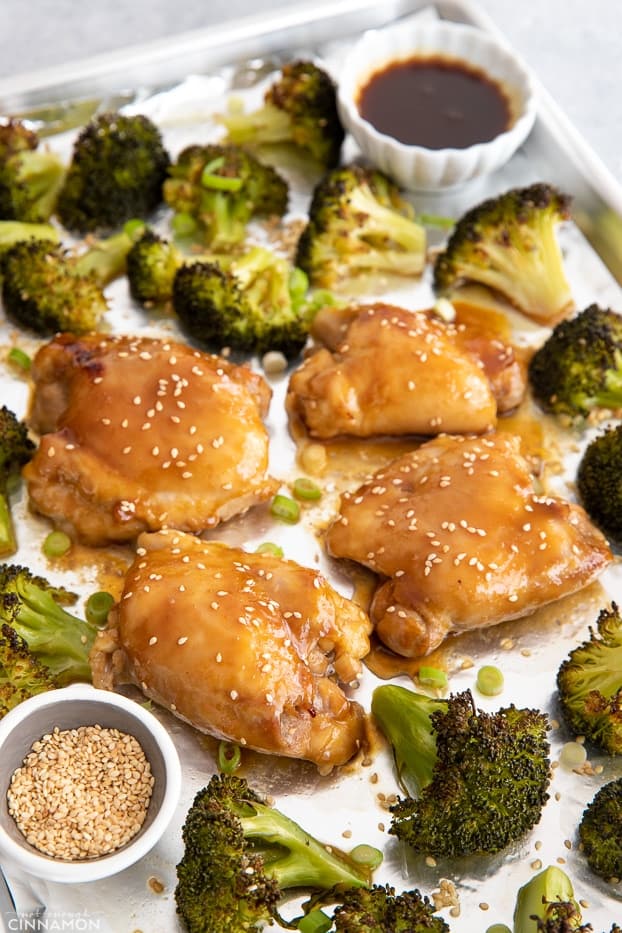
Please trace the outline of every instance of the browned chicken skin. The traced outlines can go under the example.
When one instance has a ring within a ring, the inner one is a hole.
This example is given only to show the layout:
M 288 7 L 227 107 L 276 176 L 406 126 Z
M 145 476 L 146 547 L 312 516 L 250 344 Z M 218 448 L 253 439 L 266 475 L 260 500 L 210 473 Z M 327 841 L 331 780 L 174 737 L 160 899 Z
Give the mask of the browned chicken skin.
M 454 433 L 484 433 L 495 427 L 498 411 L 508 411 L 519 403 L 524 392 L 524 377 L 511 348 L 497 339 L 469 336 L 464 329 L 442 321 L 430 312 L 413 311 L 378 303 L 339 311 L 329 308 L 320 312 L 313 323 L 312 334 L 326 345 L 310 355 L 291 376 L 286 403 L 290 418 L 300 418 L 311 437 L 326 439 L 342 435 L 358 436 Z
M 29 424 L 42 436 L 39 449 L 24 471 L 32 506 L 85 544 L 95 545 L 133 539 L 139 532 L 168 526 L 196 532 L 214 525 L 273 495 L 277 485 L 268 475 L 268 435 L 261 418 L 267 413 L 271 392 L 264 380 L 249 369 L 169 340 L 144 337 L 92 335 L 78 338 L 60 334 L 38 351 L 33 364 L 34 396 Z
M 582 508 L 560 499 L 536 494 L 528 465 L 521 455 L 519 438 L 506 434 L 492 434 L 483 438 L 441 436 L 390 463 L 354 492 L 343 495 L 340 514 L 327 531 L 327 549 L 332 556 L 353 559 L 377 572 L 381 577 L 369 610 L 379 638 L 396 653 L 412 657 L 424 655 L 438 646 L 449 633 L 488 626 L 521 616 L 589 584 L 613 558 L 604 536 L 592 526 Z
M 109 627 L 98 637 L 91 657 L 95 685 L 111 688 L 117 682 L 133 681 L 148 695 L 203 732 L 266 752 L 310 760 L 324 770 L 347 762 L 363 744 L 365 724 L 362 708 L 347 698 L 337 681 L 349 683 L 360 673 L 360 659 L 368 653 L 371 626 L 366 613 L 336 592 L 318 572 L 267 554 L 254 554 L 217 542 L 208 542 L 180 532 L 163 531 L 140 536 L 138 556 L 128 571 L 122 597 L 109 618 Z

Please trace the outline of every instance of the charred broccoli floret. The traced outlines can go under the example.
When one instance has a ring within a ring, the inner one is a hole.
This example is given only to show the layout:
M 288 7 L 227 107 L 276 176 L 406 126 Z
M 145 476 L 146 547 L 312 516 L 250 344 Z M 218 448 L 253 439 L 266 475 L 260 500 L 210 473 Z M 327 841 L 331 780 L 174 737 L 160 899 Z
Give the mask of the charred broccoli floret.
M 0 218 L 33 223 L 46 222 L 54 212 L 58 195 L 65 179 L 65 167 L 60 157 L 51 151 L 39 147 L 39 139 L 36 133 L 28 128 L 20 120 L 10 120 L 0 125 Z
M 607 429 L 588 444 L 580 460 L 577 473 L 577 489 L 583 505 L 590 517 L 614 543 L 622 544 L 622 424 Z
M 11 247 L 19 242 L 31 240 L 45 240 L 52 243 L 60 243 L 60 236 L 58 230 L 50 224 L 38 224 L 18 221 L 0 220 L 0 261 L 3 254 Z
M 579 903 L 575 900 L 573 886 L 568 876 L 558 866 L 549 866 L 530 879 L 518 892 L 514 914 L 513 933 L 586 933 L 593 930 L 591 926 L 582 924 L 582 915 Z
M 77 618 L 67 612 L 63 606 L 74 604 L 76 597 L 63 588 L 51 585 L 45 578 L 33 574 L 26 567 L 4 563 L 0 567 L 0 622 L 8 624 L 26 643 L 30 651 L 60 685 L 76 681 L 90 681 L 91 672 L 88 657 L 98 629 L 95 625 Z
M 387 885 L 373 885 L 369 888 L 358 887 L 345 890 L 337 890 L 311 898 L 304 908 L 315 907 L 319 904 L 328 904 L 336 900 L 338 904 L 333 913 L 333 928 L 336 933 L 425 933 L 449 933 L 449 927 L 442 917 L 435 913 L 434 904 L 416 888 L 396 895 L 394 887 Z
M 5 313 L 19 324 L 45 336 L 60 331 L 82 334 L 96 330 L 108 306 L 103 290 L 104 286 L 125 271 L 127 253 L 142 227 L 129 222 L 124 230 L 104 240 L 97 241 L 81 254 L 72 253 L 56 243 L 34 239 L 18 242 L 3 253 L 0 267 L 2 271 L 2 297 Z
M 208 785 L 197 794 L 186 818 L 183 829 L 184 854 L 177 868 L 177 884 L 175 895 L 178 913 L 189 933 L 243 933 L 256 930 L 259 923 L 272 923 L 284 892 L 291 888 L 329 889 L 337 885 L 346 888 L 366 886 L 369 882 L 369 872 L 349 858 L 320 843 L 284 814 L 264 802 L 242 778 L 223 774 L 212 777 Z
M 338 164 L 342 144 L 345 134 L 337 112 L 335 84 L 327 72 L 311 61 L 300 61 L 285 64 L 281 74 L 267 90 L 262 107 L 248 113 L 231 109 L 221 119 L 227 131 L 227 141 L 234 144 L 254 147 L 269 144 L 292 144 L 309 156 L 322 167 L 328 169 Z
M 616 879 L 616 882 L 622 879 L 622 778 L 618 778 L 602 786 L 585 810 L 579 826 L 579 835 L 583 852 L 592 871 L 607 880 Z
M 547 183 L 537 183 L 523 188 L 516 188 L 484 201 L 464 214 L 458 222 L 443 251 L 438 255 L 434 267 L 434 287 L 438 293 L 445 294 L 464 282 L 478 282 L 500 293 L 527 316 L 543 323 L 556 323 L 572 308 L 573 300 L 564 269 L 563 258 L 556 234 L 559 223 L 569 217 L 570 198 Z
M 178 215 L 196 225 L 196 238 L 217 250 L 225 250 L 243 241 L 249 221 L 254 217 L 282 216 L 288 208 L 288 184 L 273 167 L 264 164 L 238 146 L 212 144 L 203 146 L 193 145 L 183 150 L 169 170 L 169 176 L 163 186 L 164 200 Z
M 322 303 L 328 303 L 327 295 L 308 296 L 307 291 L 307 277 L 301 270 L 291 267 L 286 260 L 261 247 L 255 247 L 243 256 L 234 258 L 228 263 L 200 261 L 181 265 L 175 276 L 173 286 L 173 307 L 183 327 L 190 336 L 217 349 L 225 346 L 245 352 L 263 353 L 270 350 L 281 351 L 288 359 L 299 353 L 305 343 L 312 318 Z
M 149 118 L 143 115 L 125 115 L 114 112 L 107 112 L 92 119 L 83 129 L 76 139 L 66 177 L 57 201 L 57 215 L 64 226 L 77 233 L 100 232 L 118 228 L 130 218 L 146 218 L 162 201 L 162 188 L 170 161 L 159 130 Z
M 622 408 L 622 316 L 609 309 L 602 309 L 593 303 L 574 318 L 560 322 L 530 360 L 528 372 L 532 393 L 544 409 L 555 414 L 566 414 L 572 416 L 586 416 L 596 408 Z
M 295 263 L 307 273 L 313 285 L 329 287 L 353 275 L 390 273 L 417 277 L 424 269 L 426 258 L 426 229 L 415 221 L 412 207 L 401 195 L 397 186 L 380 171 L 356 164 L 350 164 L 328 173 L 315 187 L 309 210 L 309 220 L 299 239 Z
M 596 630 L 590 628 L 590 638 L 571 651 L 568 658 L 561 664 L 557 676 L 557 684 L 560 704 L 564 718 L 575 734 L 583 736 L 612 755 L 622 754 L 622 619 L 616 604 L 612 603 L 611 608 L 601 610 L 596 623 Z
M 519 838 L 539 821 L 542 809 L 548 797 L 547 790 L 550 778 L 549 746 L 546 738 L 548 719 L 542 712 L 511 706 L 491 714 L 476 710 L 469 690 L 444 700 L 434 699 L 395 685 L 383 685 L 375 689 L 372 701 L 372 712 L 394 749 L 397 771 L 407 794 L 392 807 L 392 824 L 389 832 L 408 843 L 415 851 L 436 856 L 459 856 L 477 853 L 496 853 Z M 411 796 L 411 786 L 419 796 Z
M 29 438 L 25 424 L 17 418 L 15 414 L 4 405 L 0 410 L 0 556 L 5 557 L 15 552 L 17 546 L 14 528 L 10 510 L 8 487 L 9 481 L 20 473 L 21 469 L 31 458 L 35 449 L 35 445 Z
M 146 229 L 132 246 L 127 256 L 127 274 L 130 293 L 135 300 L 145 305 L 163 305 L 171 300 L 173 291 L 173 282 L 177 271 L 187 259 L 174 243 L 150 229 Z
M 3 623 L 0 629 L 0 718 L 23 701 L 35 695 L 53 689 L 56 685 L 48 669 L 39 662 L 26 643 L 9 625 Z

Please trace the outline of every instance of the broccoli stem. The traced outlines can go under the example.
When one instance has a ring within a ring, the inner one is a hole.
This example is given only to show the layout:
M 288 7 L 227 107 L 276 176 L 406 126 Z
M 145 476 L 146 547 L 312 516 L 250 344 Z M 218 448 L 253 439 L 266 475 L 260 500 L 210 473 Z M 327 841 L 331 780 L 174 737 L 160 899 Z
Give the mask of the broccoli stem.
M 379 203 L 372 193 L 359 186 L 353 190 L 350 199 L 350 205 L 359 221 L 358 230 L 353 231 L 353 235 L 366 240 L 373 246 L 376 238 L 378 245 L 386 247 L 387 240 L 405 252 L 412 252 L 422 255 L 421 265 L 423 268 L 426 237 L 424 229 L 407 217 Z
M 369 872 L 349 861 L 347 856 L 324 846 L 308 834 L 292 820 L 269 806 L 253 802 L 252 807 L 254 812 L 252 816 L 239 816 L 244 836 L 255 843 L 264 856 L 266 873 L 275 878 L 282 890 L 298 887 L 315 887 L 327 889 L 337 884 L 345 884 L 349 887 L 365 887 L 369 882 Z M 267 851 L 262 851 L 267 844 Z
M 437 757 L 437 752 L 431 719 L 432 714 L 437 711 L 447 712 L 448 706 L 447 701 L 431 698 L 396 685 L 383 685 L 375 689 L 372 699 L 371 709 L 382 730 L 394 749 L 398 779 L 403 783 L 412 782 L 419 793 L 432 781 L 432 776 Z
M 31 223 L 19 221 L 7 220 L 0 220 L 0 255 L 5 251 L 18 242 L 31 239 L 44 240 L 56 243 L 60 242 L 60 236 L 57 229 L 50 224 L 40 223 Z
M 24 151 L 15 156 L 18 168 L 17 173 L 19 184 L 24 185 L 28 190 L 31 207 L 28 212 L 29 218 L 35 221 L 46 221 L 54 212 L 59 192 L 64 182 L 66 171 L 65 167 L 56 154 L 46 151 Z
M 257 110 L 251 113 L 237 112 L 228 112 L 223 120 L 228 132 L 228 141 L 235 144 L 242 144 L 250 141 L 256 144 L 276 144 L 292 141 L 292 129 L 291 118 L 285 110 L 269 104 L 265 104 Z
M 14 528 L 8 501 L 8 495 L 6 489 L 0 488 L 0 558 L 15 553 L 17 546 Z
M 122 231 L 95 243 L 81 255 L 77 257 L 73 268 L 77 275 L 92 275 L 99 285 L 103 287 L 126 272 L 126 256 L 144 228 L 140 222 L 135 226 L 133 221 L 129 221 Z
M 558 867 L 553 865 L 545 869 L 520 888 L 516 902 L 513 925 L 513 933 L 536 933 L 541 928 L 537 922 L 558 919 L 568 921 L 562 928 L 569 931 L 580 928 L 581 916 L 579 907 L 574 898 L 573 886 L 567 875 Z

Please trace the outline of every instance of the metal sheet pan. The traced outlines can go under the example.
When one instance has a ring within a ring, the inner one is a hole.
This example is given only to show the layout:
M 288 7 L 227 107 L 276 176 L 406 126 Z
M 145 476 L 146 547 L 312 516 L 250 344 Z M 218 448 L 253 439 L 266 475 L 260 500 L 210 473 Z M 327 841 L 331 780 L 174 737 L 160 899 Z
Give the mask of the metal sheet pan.
M 488 19 L 468 0 L 438 0 L 433 6 L 416 0 L 398 0 L 382 5 L 366 0 L 349 0 L 332 4 L 310 5 L 228 24 L 63 67 L 0 81 L 0 112 L 29 117 L 61 153 L 68 153 L 76 129 L 93 113 L 114 105 L 148 113 L 160 124 L 173 153 L 186 143 L 211 138 L 210 114 L 221 108 L 232 89 L 253 99 L 278 63 L 302 53 L 317 55 L 337 77 L 342 52 L 362 31 L 419 13 L 471 23 L 498 34 Z M 494 922 L 510 923 L 516 890 L 533 873 L 535 864 L 563 863 L 574 880 L 577 893 L 591 904 L 585 915 L 597 931 L 622 918 L 622 891 L 592 877 L 576 847 L 576 826 L 583 808 L 603 782 L 622 775 L 621 761 L 594 756 L 594 774 L 575 774 L 556 767 L 549 801 L 540 824 L 525 840 L 496 857 L 432 863 L 409 854 L 384 831 L 390 820 L 383 801 L 397 790 L 389 756 L 382 753 L 369 766 L 359 764 L 323 779 L 307 764 L 250 754 L 244 771 L 255 788 L 274 797 L 278 806 L 325 839 L 348 846 L 364 841 L 384 848 L 385 859 L 376 877 L 401 889 L 416 886 L 428 894 L 438 890 L 442 878 L 455 882 L 460 900 L 459 917 L 443 912 L 453 931 L 481 931 Z M 447 194 L 416 198 L 419 209 L 456 216 L 486 195 L 535 180 L 550 179 L 574 195 L 575 226 L 565 231 L 563 244 L 572 287 L 578 307 L 596 301 L 622 310 L 622 190 L 539 85 L 539 114 L 533 134 L 507 166 L 490 179 Z M 105 931 L 109 933 L 173 933 L 179 929 L 174 907 L 175 865 L 181 854 L 180 826 L 193 796 L 215 769 L 214 746 L 164 712 L 160 713 L 182 753 L 185 779 L 183 796 L 173 824 L 161 843 L 139 865 L 108 881 L 69 888 L 19 876 L 6 865 L 21 910 L 33 902 L 46 902 L 49 929 Z M 498 664 L 507 676 L 502 697 L 477 701 L 488 710 L 509 703 L 540 706 L 557 719 L 553 673 L 608 599 L 622 600 L 622 580 L 617 562 L 595 586 L 528 619 L 455 639 L 449 657 L 452 691 L 473 687 L 479 662 Z M 277 537 L 289 557 L 323 569 L 342 592 L 351 593 L 351 583 L 325 557 L 315 531 L 336 506 L 338 481 L 301 525 L 276 529 L 262 510 L 230 522 L 212 536 L 252 548 L 260 541 Z M 99 579 L 101 560 L 87 561 L 78 567 L 46 565 L 39 546 L 49 526 L 29 513 L 23 494 L 15 497 L 14 510 L 21 534 L 19 560 L 87 596 Z M 270 418 L 272 472 L 286 481 L 295 471 L 295 450 L 284 419 L 283 404 L 287 375 L 271 379 L 274 394 Z M 112 329 L 177 334 L 174 323 L 153 320 L 129 301 L 125 283 L 115 283 L 110 290 Z M 428 276 L 415 285 L 393 285 L 383 296 L 414 309 L 429 306 L 432 294 Z M 26 411 L 29 388 L 1 365 L 2 400 L 21 414 Z M 577 446 L 555 482 L 571 497 Z M 367 707 L 377 679 L 366 670 L 355 697 Z M 291 213 L 302 215 L 309 192 L 303 183 L 296 188 Z M 538 329 L 515 322 L 517 341 L 538 340 Z M 553 759 L 570 735 L 558 727 L 551 735 Z M 15 330 L 0 321 L 0 350 L 16 340 Z M 164 887 L 158 894 L 149 881 L 155 877 Z M 350 140 L 346 155 L 355 151 Z M 22 334 L 18 343 L 29 348 Z

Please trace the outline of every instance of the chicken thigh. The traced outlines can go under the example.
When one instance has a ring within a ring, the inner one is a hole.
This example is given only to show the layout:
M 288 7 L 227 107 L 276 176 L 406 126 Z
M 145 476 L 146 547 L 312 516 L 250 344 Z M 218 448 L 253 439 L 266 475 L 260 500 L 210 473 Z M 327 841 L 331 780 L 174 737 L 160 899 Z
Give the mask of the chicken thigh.
M 139 532 L 168 526 L 198 533 L 270 497 L 278 486 L 268 475 L 268 434 L 261 418 L 267 413 L 271 392 L 263 378 L 249 369 L 171 341 L 145 337 L 89 335 L 80 338 L 65 334 L 59 335 L 39 350 L 33 362 L 34 397 L 29 421 L 33 430 L 43 435 L 37 453 L 24 470 L 31 506 L 70 534 L 89 546 L 134 539 Z
M 327 439 L 342 435 L 365 437 L 384 434 L 484 433 L 495 427 L 498 410 L 510 410 L 520 402 L 525 386 L 523 374 L 510 346 L 497 339 L 470 336 L 461 328 L 444 322 L 432 314 L 378 303 L 339 311 L 328 309 L 320 312 L 314 321 L 312 333 L 326 345 L 312 353 L 291 376 L 286 405 L 291 419 L 300 418 L 311 437 Z
M 327 532 L 327 549 L 332 556 L 356 560 L 381 576 L 369 611 L 378 636 L 393 652 L 410 657 L 423 656 L 438 646 L 448 634 L 488 626 L 519 617 L 589 584 L 613 559 L 604 535 L 592 526 L 581 506 L 536 492 L 527 462 L 520 456 L 520 439 L 506 433 L 479 438 L 440 436 L 390 463 L 354 492 L 343 495 L 339 514 Z
M 116 683 L 133 681 L 148 695 L 203 732 L 269 753 L 310 760 L 324 770 L 347 762 L 364 743 L 365 719 L 361 706 L 349 700 L 338 683 L 351 683 L 360 672 L 360 659 L 368 653 L 371 625 L 365 612 L 332 589 L 323 576 L 292 561 L 265 554 L 249 553 L 219 542 L 210 542 L 171 530 L 140 536 L 138 557 L 128 572 L 122 597 L 110 616 L 108 628 L 99 634 L 91 658 L 95 685 L 110 688 Z

